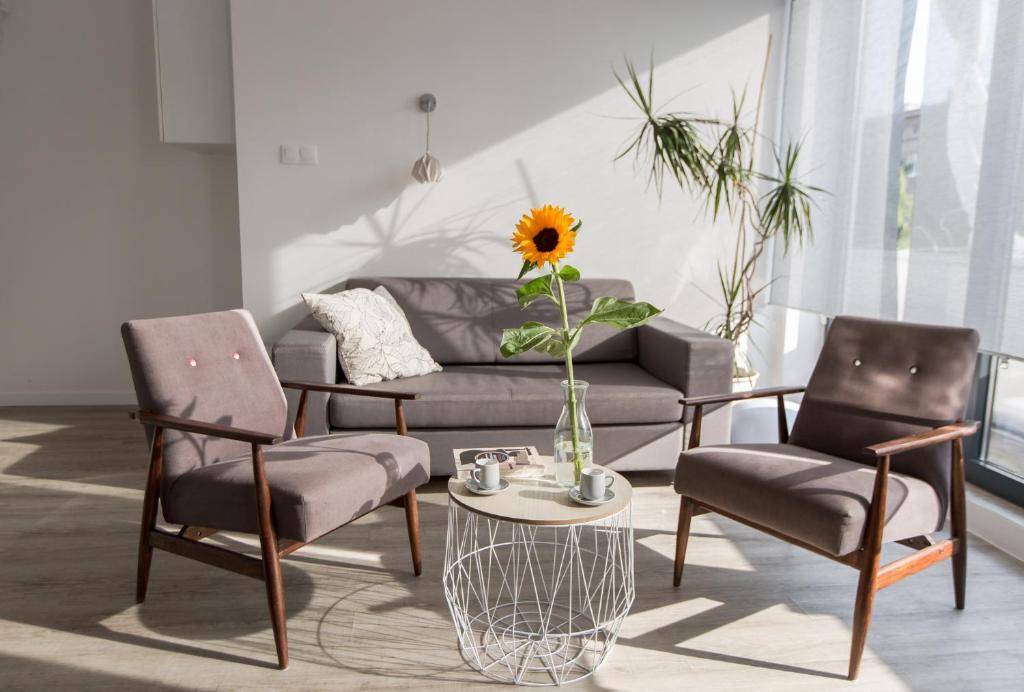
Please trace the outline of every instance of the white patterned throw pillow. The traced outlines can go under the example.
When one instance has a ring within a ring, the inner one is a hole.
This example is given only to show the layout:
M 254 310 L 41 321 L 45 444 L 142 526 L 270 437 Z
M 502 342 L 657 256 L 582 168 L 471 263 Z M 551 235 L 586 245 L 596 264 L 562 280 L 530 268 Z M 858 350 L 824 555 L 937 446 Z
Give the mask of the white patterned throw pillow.
M 338 356 L 343 371 L 350 384 L 363 385 L 399 378 L 416 376 L 441 371 L 441 367 L 415 339 L 405 314 L 390 293 L 382 286 L 371 291 L 364 288 L 351 289 L 334 294 L 301 294 L 313 315 L 325 329 L 335 335 L 338 343 Z

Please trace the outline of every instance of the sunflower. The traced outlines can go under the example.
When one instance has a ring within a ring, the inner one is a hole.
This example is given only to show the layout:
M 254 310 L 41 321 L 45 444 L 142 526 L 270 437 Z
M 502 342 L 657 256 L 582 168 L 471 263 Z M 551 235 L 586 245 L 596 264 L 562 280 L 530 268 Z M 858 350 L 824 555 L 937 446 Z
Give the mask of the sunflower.
M 538 208 L 533 208 L 530 215 L 523 215 L 517 226 L 512 238 L 514 249 L 521 254 L 524 260 L 540 267 L 546 262 L 555 263 L 565 257 L 573 250 L 576 230 L 579 226 L 574 226 L 575 219 L 562 208 L 548 205 Z

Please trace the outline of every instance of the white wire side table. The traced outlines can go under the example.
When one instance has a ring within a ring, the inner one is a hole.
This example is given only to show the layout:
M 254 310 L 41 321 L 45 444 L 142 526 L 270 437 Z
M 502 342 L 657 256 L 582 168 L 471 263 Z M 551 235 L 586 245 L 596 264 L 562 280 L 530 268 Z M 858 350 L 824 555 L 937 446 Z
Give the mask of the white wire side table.
M 623 476 L 607 469 L 615 479 L 612 489 L 616 499 L 595 508 L 574 504 L 552 478 L 506 478 L 512 483 L 506 491 L 486 497 L 467 492 L 462 479 L 450 479 L 446 554 L 443 579 L 445 595 L 457 633 L 460 652 L 469 665 L 486 676 L 499 681 L 532 686 L 562 685 L 591 675 L 608 655 L 634 599 L 633 534 L 631 515 L 631 486 Z

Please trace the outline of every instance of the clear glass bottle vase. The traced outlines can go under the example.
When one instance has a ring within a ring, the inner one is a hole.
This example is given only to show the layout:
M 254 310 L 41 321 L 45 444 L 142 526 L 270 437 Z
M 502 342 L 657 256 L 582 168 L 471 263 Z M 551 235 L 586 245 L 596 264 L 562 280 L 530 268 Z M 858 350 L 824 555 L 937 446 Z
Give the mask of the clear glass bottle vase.
M 564 380 L 561 384 L 563 390 L 564 400 L 563 408 L 555 429 L 554 438 L 554 473 L 556 481 L 564 487 L 571 487 L 578 484 L 578 478 L 574 461 L 574 442 L 578 450 L 584 467 L 592 464 L 593 444 L 593 430 L 586 411 L 586 393 L 590 383 L 580 380 L 574 380 L 574 387 L 570 388 L 568 380 Z M 572 413 L 573 397 L 575 401 L 575 418 Z M 576 432 L 575 441 L 573 433 L 573 421 L 574 417 Z

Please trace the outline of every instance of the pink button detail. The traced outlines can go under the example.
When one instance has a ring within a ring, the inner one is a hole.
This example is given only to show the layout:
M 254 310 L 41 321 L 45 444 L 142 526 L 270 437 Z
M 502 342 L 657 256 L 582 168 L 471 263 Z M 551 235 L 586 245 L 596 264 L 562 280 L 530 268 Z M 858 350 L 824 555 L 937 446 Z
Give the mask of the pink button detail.
M 189 361 L 189 365 L 192 367 L 196 367 L 197 365 L 197 361 L 193 358 L 192 357 Z
M 234 360 L 238 360 L 240 359 L 240 355 L 238 352 L 234 352 L 233 354 L 232 352 L 232 357 Z

